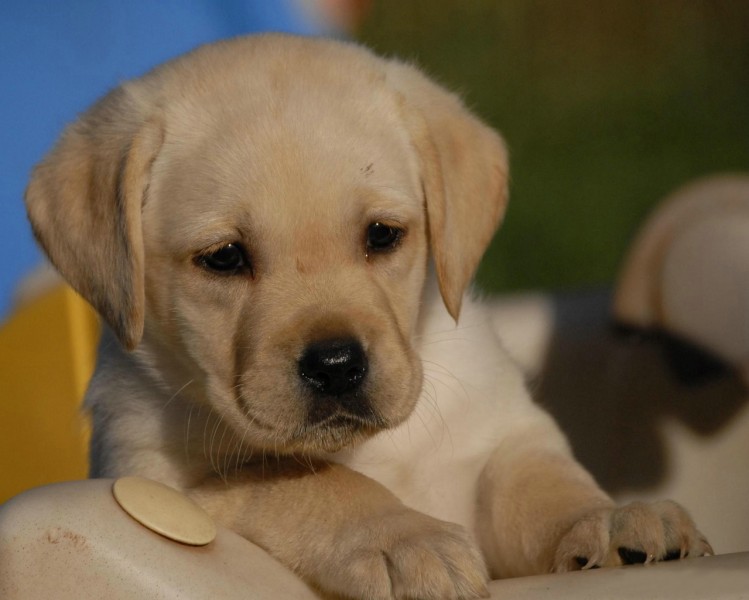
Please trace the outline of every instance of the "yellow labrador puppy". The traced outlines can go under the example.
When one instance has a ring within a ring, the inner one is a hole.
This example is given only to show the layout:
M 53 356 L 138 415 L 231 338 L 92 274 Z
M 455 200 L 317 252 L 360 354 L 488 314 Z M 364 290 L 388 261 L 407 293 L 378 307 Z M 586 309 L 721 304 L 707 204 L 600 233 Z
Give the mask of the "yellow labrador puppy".
M 92 476 L 147 476 L 187 491 L 219 521 L 261 546 L 321 591 L 359 598 L 470 598 L 486 594 L 486 579 L 703 554 L 710 548 L 685 511 L 673 502 L 617 507 L 573 457 L 565 439 L 549 416 L 531 401 L 520 373 L 495 337 L 486 311 L 465 293 L 471 277 L 502 216 L 507 199 L 507 155 L 501 137 L 466 110 L 459 100 L 409 65 L 379 58 L 359 47 L 338 42 L 268 35 L 232 40 L 200 48 L 114 90 L 66 130 L 57 146 L 34 172 L 25 198 L 36 235 L 57 268 L 99 311 L 110 328 L 86 399 L 93 416 Z

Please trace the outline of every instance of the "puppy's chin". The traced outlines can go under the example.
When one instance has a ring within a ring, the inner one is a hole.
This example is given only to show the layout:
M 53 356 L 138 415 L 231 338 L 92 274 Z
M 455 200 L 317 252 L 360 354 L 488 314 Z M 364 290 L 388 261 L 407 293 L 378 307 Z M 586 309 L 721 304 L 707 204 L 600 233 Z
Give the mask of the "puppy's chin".
M 288 454 L 300 454 L 311 456 L 333 453 L 362 442 L 383 430 L 392 426 L 380 419 L 364 419 L 343 413 L 337 413 L 324 420 L 313 422 L 305 421 L 295 426 L 278 428 L 270 436 L 267 430 L 255 432 L 261 434 L 253 436 L 253 442 L 267 452 L 279 455 Z
M 388 428 L 388 424 L 381 420 L 366 420 L 341 413 L 320 422 L 303 426 L 295 440 L 300 446 L 301 451 L 307 454 L 336 452 L 345 448 L 353 446 L 371 437 L 380 431 Z

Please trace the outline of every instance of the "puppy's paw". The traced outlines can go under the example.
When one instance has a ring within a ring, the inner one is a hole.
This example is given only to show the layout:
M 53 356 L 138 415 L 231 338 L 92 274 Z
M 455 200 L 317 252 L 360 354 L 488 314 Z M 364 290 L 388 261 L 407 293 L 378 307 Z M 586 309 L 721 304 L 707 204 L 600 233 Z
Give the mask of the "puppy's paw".
M 320 585 L 345 597 L 367 599 L 462 599 L 488 597 L 486 585 L 488 575 L 482 556 L 465 529 L 455 524 L 437 520 L 418 512 L 405 508 L 397 512 L 362 523 L 352 523 L 339 533 L 336 539 L 336 563 L 326 570 Z
M 673 501 L 661 501 L 649 504 L 636 502 L 621 507 L 594 510 L 577 520 L 562 538 L 556 550 L 553 570 L 559 572 L 582 569 L 669 560 L 713 554 L 713 550 L 705 538 L 697 529 L 685 509 Z

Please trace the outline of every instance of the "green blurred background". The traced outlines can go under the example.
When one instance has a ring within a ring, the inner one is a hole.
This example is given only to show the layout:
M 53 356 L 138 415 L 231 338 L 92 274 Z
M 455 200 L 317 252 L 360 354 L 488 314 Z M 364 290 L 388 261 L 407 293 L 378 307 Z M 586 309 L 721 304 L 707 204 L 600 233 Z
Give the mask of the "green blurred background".
M 541 288 L 558 290 L 611 283 L 636 228 L 659 199 L 683 183 L 708 173 L 749 170 L 749 2 L 740 0 L 375 0 L 358 38 L 380 53 L 413 59 L 438 81 L 463 94 L 469 106 L 504 134 L 511 152 L 511 199 L 508 214 L 479 271 L 479 283 L 489 291 Z

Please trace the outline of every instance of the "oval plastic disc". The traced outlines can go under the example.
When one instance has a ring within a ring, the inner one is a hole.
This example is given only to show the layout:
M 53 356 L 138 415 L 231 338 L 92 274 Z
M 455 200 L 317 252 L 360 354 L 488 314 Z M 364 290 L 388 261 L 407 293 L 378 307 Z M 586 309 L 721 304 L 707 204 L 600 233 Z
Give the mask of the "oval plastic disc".
M 201 507 L 177 490 L 152 480 L 136 477 L 124 477 L 115 481 L 112 488 L 114 497 L 123 510 L 142 525 L 163 536 L 181 543 L 196 546 L 203 546 L 213 541 L 216 535 L 216 526 L 210 517 Z

